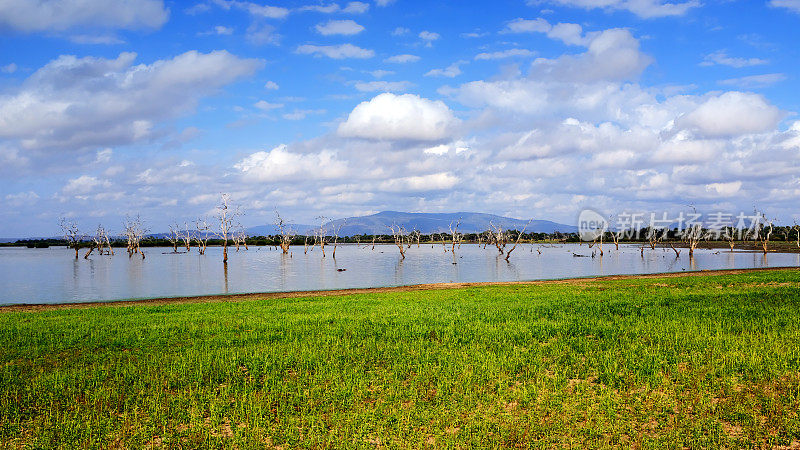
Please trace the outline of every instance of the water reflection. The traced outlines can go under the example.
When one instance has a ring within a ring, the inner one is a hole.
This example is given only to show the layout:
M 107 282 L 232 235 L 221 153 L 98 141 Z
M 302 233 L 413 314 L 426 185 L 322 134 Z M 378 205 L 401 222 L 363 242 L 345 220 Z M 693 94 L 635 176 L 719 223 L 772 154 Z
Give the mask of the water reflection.
M 608 248 L 593 258 L 585 245 L 519 245 L 508 262 L 494 247 L 464 244 L 454 252 L 440 244 L 406 248 L 406 258 L 402 259 L 394 245 L 376 245 L 374 251 L 370 245 L 338 245 L 336 258 L 322 256 L 320 249 L 293 247 L 288 255 L 273 247 L 256 247 L 232 253 L 228 263 L 222 264 L 221 248 L 209 247 L 204 256 L 196 252 L 174 254 L 170 249 L 148 248 L 146 259 L 119 251 L 116 256 L 92 254 L 88 259 L 74 259 L 67 249 L 0 248 L 0 274 L 4 287 L 0 294 L 0 303 L 49 303 L 171 296 L 183 296 L 249 292 L 330 289 L 452 282 L 508 281 L 588 276 L 776 266 L 800 266 L 800 254 L 757 253 L 697 250 L 691 259 L 684 250 L 678 258 L 671 249 L 642 250 L 636 245 L 621 245 L 619 251 Z

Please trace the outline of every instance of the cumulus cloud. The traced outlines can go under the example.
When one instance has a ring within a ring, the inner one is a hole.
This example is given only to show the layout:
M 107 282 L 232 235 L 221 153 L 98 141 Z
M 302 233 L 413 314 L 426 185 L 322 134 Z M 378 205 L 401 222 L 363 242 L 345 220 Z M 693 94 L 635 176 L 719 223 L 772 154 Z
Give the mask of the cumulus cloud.
M 331 20 L 323 24 L 319 24 L 315 27 L 318 32 L 323 35 L 354 35 L 359 33 L 364 30 L 364 27 L 352 20 Z
M 214 93 L 221 87 L 256 71 L 262 64 L 259 60 L 239 58 L 225 51 L 205 53 L 190 51 L 170 59 L 134 66 L 135 53 L 122 53 L 115 59 L 87 57 L 62 56 L 50 62 L 35 72 L 16 90 L 0 96 L 0 137 L 18 140 L 22 148 L 35 150 L 51 148 L 66 150 L 90 147 L 104 147 L 141 141 L 154 137 L 154 128 L 159 121 L 175 117 L 194 108 L 200 98 Z
M 444 190 L 452 189 L 459 181 L 458 177 L 451 173 L 447 172 L 441 172 L 426 175 L 395 178 L 387 180 L 381 183 L 378 188 L 383 191 L 398 192 L 414 192 Z
M 653 61 L 650 57 L 640 52 L 638 40 L 626 29 L 608 29 L 593 36 L 590 41 L 586 52 L 578 55 L 563 55 L 554 59 L 539 58 L 534 61 L 531 73 L 531 78 L 541 78 L 578 81 L 597 80 L 606 80 L 615 81 L 636 78 Z
M 0 2 L 0 27 L 5 27 L 24 32 L 61 32 L 76 29 L 123 29 L 127 30 L 146 29 L 158 29 L 169 19 L 169 11 L 161 0 L 40 0 L 38 1 L 23 1 L 19 2 L 9 1 Z
M 425 72 L 425 76 L 431 76 L 453 78 L 461 74 L 462 73 L 460 67 L 461 65 L 466 64 L 466 61 L 458 61 L 443 69 L 433 69 L 426 73 Z
M 699 105 L 692 111 L 682 116 L 675 121 L 675 128 L 693 131 L 704 137 L 728 137 L 742 134 L 766 132 L 775 128 L 784 114 L 776 107 L 768 103 L 762 96 L 756 94 L 733 91 L 711 97 Z
M 308 54 L 316 56 L 325 56 L 334 59 L 341 59 L 350 58 L 363 59 L 372 58 L 375 54 L 373 50 L 364 49 L 348 43 L 346 44 L 323 46 L 307 44 L 299 46 L 296 51 L 298 54 Z
M 699 65 L 703 66 L 722 65 L 737 68 L 741 68 L 766 64 L 770 61 L 758 58 L 752 58 L 730 57 L 723 49 L 705 56 L 703 62 Z
M 108 180 L 104 180 L 88 175 L 84 175 L 76 178 L 70 179 L 62 189 L 63 194 L 67 195 L 80 196 L 89 194 L 101 188 L 107 188 L 111 186 L 111 184 Z
M 241 172 L 246 180 L 260 182 L 272 182 L 284 180 L 291 180 L 296 181 L 298 176 L 304 175 L 324 179 L 342 178 L 348 174 L 348 164 L 338 159 L 335 152 L 328 150 L 323 150 L 317 153 L 302 154 L 290 151 L 286 145 L 281 145 L 269 151 L 259 151 L 249 155 L 233 166 Z
M 419 56 L 408 54 L 402 54 L 398 55 L 392 56 L 384 60 L 385 62 L 392 63 L 400 64 L 417 62 L 421 59 Z
M 616 10 L 627 10 L 640 17 L 649 19 L 650 18 L 677 16 L 681 16 L 685 14 L 693 8 L 699 7 L 702 4 L 697 0 L 691 0 L 683 2 L 665 2 L 661 0 L 550 0 L 551 2 L 562 5 L 585 9 L 603 9 L 611 11 Z M 775 1 L 792 1 L 790 0 L 772 0 Z
M 800 13 L 800 0 L 770 0 L 769 4 L 771 7 L 784 8 L 796 13 Z
M 555 40 L 559 40 L 568 45 L 584 46 L 591 40 L 583 35 L 583 30 L 580 25 L 572 23 L 559 23 L 552 25 L 543 18 L 531 19 L 526 19 L 518 18 L 509 22 L 501 32 L 504 33 L 542 33 Z
M 441 37 L 438 33 L 427 31 L 423 31 L 418 34 L 419 38 L 426 42 L 426 46 L 431 46 L 433 42 L 437 40 Z
M 526 49 L 514 48 L 501 51 L 491 52 L 485 52 L 477 54 L 474 58 L 476 60 L 493 60 L 510 58 L 515 57 L 526 57 L 534 55 L 534 52 Z
M 356 106 L 345 121 L 338 128 L 339 136 L 379 140 L 435 141 L 449 137 L 458 123 L 449 107 L 440 101 L 434 101 L 410 94 L 399 95 L 385 93 L 377 96 Z

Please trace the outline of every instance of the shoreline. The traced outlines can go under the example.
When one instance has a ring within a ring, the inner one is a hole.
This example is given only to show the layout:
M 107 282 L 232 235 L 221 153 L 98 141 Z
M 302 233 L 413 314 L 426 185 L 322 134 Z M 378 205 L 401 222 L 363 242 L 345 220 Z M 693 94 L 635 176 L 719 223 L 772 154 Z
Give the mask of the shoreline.
M 102 307 L 155 306 L 175 304 L 237 302 L 268 299 L 319 297 L 339 296 L 361 294 L 454 289 L 476 287 L 557 284 L 575 284 L 587 282 L 634 279 L 691 277 L 696 276 L 731 275 L 755 272 L 790 270 L 800 270 L 797 266 L 738 269 L 723 269 L 656 273 L 650 274 L 631 274 L 521 281 L 462 282 L 458 283 L 434 283 L 399 286 L 321 290 L 273 292 L 228 294 L 219 294 L 192 296 L 111 300 L 107 301 L 42 304 L 23 303 L 0 306 L 0 313 L 17 312 L 37 312 L 64 309 L 74 309 Z

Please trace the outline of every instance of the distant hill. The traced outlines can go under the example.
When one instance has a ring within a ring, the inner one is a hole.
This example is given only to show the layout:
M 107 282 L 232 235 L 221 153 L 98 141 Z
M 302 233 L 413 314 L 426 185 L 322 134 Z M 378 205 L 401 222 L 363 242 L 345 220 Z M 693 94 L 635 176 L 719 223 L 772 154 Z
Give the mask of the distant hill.
M 334 220 L 326 225 L 329 230 L 335 225 L 341 226 L 340 235 L 345 236 L 364 234 L 390 234 L 390 225 L 395 224 L 403 227 L 408 231 L 415 229 L 424 234 L 447 232 L 451 223 L 461 219 L 458 230 L 462 233 L 477 233 L 490 229 L 490 222 L 505 229 L 514 229 L 521 230 L 528 221 L 489 214 L 469 212 L 447 213 L 411 213 L 391 211 L 384 211 L 373 215 Z M 544 220 L 533 220 L 525 232 L 552 233 L 557 231 L 566 233 L 577 232 L 577 227 Z
M 246 229 L 248 236 L 267 236 L 279 234 L 278 227 L 272 224 L 262 225 L 251 227 Z M 305 234 L 316 227 L 311 225 L 297 224 L 289 224 L 288 226 L 295 234 Z

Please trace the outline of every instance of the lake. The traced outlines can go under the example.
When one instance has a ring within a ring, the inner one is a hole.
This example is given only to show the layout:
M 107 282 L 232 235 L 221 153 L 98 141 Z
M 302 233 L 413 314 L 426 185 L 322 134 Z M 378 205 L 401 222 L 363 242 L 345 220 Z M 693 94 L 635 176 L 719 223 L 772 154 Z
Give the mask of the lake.
M 335 260 L 331 257 L 333 245 L 326 246 L 327 257 L 323 258 L 318 247 L 304 255 L 303 247 L 292 247 L 291 257 L 271 247 L 250 247 L 248 251 L 231 249 L 227 268 L 222 262 L 222 248 L 210 246 L 203 256 L 194 249 L 188 253 L 173 254 L 171 248 L 146 248 L 144 261 L 137 255 L 129 259 L 124 249 L 115 249 L 116 256 L 94 255 L 74 260 L 74 251 L 64 248 L 31 249 L 25 248 L 0 248 L 0 274 L 4 287 L 0 294 L 0 304 L 86 302 L 125 299 L 223 294 L 393 286 L 445 282 L 515 281 L 623 274 L 638 274 L 700 270 L 800 266 L 800 254 L 771 254 L 718 250 L 697 250 L 691 261 L 685 249 L 677 260 L 672 249 L 646 250 L 643 258 L 637 245 L 621 245 L 619 252 L 606 245 L 604 257 L 576 257 L 572 254 L 592 255 L 593 249 L 575 244 L 545 246 L 522 244 L 514 251 L 508 264 L 493 247 L 464 244 L 454 253 L 444 252 L 441 245 L 412 246 L 402 260 L 395 245 L 362 246 L 351 244 L 339 246 Z

